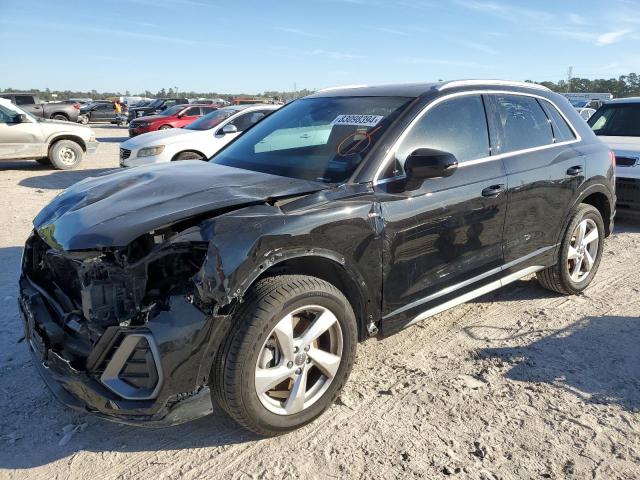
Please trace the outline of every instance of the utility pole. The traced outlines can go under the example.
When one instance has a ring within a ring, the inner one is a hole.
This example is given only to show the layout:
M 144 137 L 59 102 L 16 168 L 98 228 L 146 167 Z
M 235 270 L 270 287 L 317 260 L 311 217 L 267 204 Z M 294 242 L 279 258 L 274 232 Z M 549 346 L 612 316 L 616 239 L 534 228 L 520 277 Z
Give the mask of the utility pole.
M 568 69 L 567 84 L 567 92 L 570 93 L 571 91 L 571 83 L 573 76 L 573 67 L 571 66 L 570 65 Z

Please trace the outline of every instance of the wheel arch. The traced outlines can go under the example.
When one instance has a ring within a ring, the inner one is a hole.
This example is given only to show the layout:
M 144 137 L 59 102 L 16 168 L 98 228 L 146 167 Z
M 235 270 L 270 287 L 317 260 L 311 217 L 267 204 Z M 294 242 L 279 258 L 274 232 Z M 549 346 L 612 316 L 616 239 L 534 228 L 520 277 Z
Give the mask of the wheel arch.
M 180 150 L 178 151 L 172 156 L 171 161 L 175 161 L 178 156 L 183 153 L 194 153 L 200 155 L 204 158 L 207 158 L 207 156 L 199 150 L 191 148 L 192 149 Z
M 368 337 L 367 325 L 372 321 L 371 308 L 372 300 L 366 292 L 366 283 L 358 272 L 345 266 L 344 259 L 329 251 L 310 254 L 294 253 L 267 267 L 262 265 L 258 267 L 257 275 L 253 275 L 245 290 L 262 278 L 279 275 L 305 275 L 319 278 L 333 285 L 341 291 L 349 302 L 356 316 L 358 331 L 358 337 L 360 341 Z
M 615 200 L 610 191 L 607 190 L 605 186 L 598 184 L 592 184 L 581 191 L 574 203 L 573 207 L 581 203 L 592 205 L 599 211 L 602 217 L 605 228 L 605 236 L 608 237 L 611 233 L 612 228 L 611 221 L 611 217 L 615 210 Z
M 74 142 L 80 145 L 82 149 L 86 154 L 87 148 L 85 141 L 80 137 L 76 135 L 70 134 L 61 134 L 53 137 L 48 140 L 47 152 L 50 152 L 51 148 L 58 142 L 62 140 L 69 140 Z

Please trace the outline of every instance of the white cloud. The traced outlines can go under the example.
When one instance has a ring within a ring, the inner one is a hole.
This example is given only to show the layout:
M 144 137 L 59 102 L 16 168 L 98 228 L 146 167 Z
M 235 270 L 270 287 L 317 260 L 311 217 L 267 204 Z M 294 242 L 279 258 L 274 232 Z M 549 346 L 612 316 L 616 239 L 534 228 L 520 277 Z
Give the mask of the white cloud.
M 321 56 L 327 58 L 341 60 L 347 60 L 360 59 L 365 57 L 360 55 L 334 51 L 329 51 L 321 49 L 316 49 L 309 53 L 315 56 Z
M 299 36 L 307 37 L 312 38 L 322 38 L 321 35 L 296 28 L 288 27 L 272 27 L 276 30 L 287 33 Z
M 603 34 L 598 35 L 596 39 L 597 45 L 609 45 L 617 43 L 630 34 L 634 31 L 630 29 L 621 30 L 613 31 Z

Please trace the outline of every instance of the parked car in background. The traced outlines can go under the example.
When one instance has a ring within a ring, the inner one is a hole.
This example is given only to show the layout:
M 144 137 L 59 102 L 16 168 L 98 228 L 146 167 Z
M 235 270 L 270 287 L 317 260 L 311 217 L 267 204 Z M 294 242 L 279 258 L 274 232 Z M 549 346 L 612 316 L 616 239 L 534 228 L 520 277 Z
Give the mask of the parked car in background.
M 138 106 L 129 108 L 128 123 L 135 118 L 157 114 L 169 107 L 180 104 L 187 104 L 190 102 L 185 98 L 162 98 L 153 100 L 149 104 L 142 106 Z
M 596 135 L 602 140 L 616 153 L 616 190 L 618 212 L 625 213 L 640 214 L 640 98 L 631 98 L 617 99 L 607 103 L 598 110 L 589 120 L 589 124 Z
M 208 158 L 247 129 L 279 107 L 271 105 L 252 105 L 250 106 L 232 106 L 218 109 L 180 129 L 169 129 L 146 133 L 124 142 L 120 147 L 120 164 L 123 168 L 156 163 L 170 162 L 176 160 L 203 160 Z
M 23 110 L 36 116 L 41 118 L 77 122 L 80 111 L 80 103 L 69 104 L 63 103 L 46 103 L 41 100 L 35 95 L 28 93 L 0 93 L 0 97 L 10 100 L 14 104 L 18 106 Z
M 49 387 L 69 406 L 127 423 L 171 424 L 208 414 L 214 407 L 224 410 L 241 425 L 261 435 L 277 435 L 302 427 L 321 415 L 338 398 L 354 364 L 358 342 L 372 335 L 382 338 L 535 273 L 541 286 L 560 295 L 582 293 L 595 278 L 614 221 L 614 169 L 610 152 L 565 100 L 546 88 L 523 83 L 491 81 L 454 82 L 332 89 L 297 100 L 266 117 L 206 162 L 182 162 L 123 170 L 76 183 L 49 203 L 34 220 L 34 231 L 25 244 L 19 287 L 23 325 L 33 361 Z M 500 397 L 500 391 L 487 389 L 482 395 Z
M 103 122 L 112 123 L 116 118 L 116 113 L 113 102 L 107 101 L 103 102 L 96 102 L 84 105 L 80 108 L 80 115 L 79 122 L 84 124 L 89 123 L 96 123 Z
M 142 134 L 158 130 L 164 130 L 172 128 L 181 128 L 189 124 L 204 115 L 208 114 L 217 109 L 217 107 L 209 105 L 181 104 L 168 108 L 156 115 L 136 118 L 129 123 L 129 136 L 132 137 Z
M 32 159 L 43 165 L 52 165 L 56 168 L 66 170 L 75 168 L 81 163 L 84 153 L 94 153 L 98 146 L 94 132 L 89 128 L 68 122 L 40 119 L 30 114 L 13 104 L 8 99 L 0 98 L 0 160 Z

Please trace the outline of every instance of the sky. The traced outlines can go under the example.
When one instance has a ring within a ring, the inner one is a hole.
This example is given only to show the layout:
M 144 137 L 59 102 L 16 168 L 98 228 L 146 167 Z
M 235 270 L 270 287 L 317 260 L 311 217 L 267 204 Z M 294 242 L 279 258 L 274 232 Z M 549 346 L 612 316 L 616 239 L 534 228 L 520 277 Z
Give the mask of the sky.
M 469 78 L 497 78 L 514 80 L 557 81 L 566 77 L 570 65 L 576 78 L 608 78 L 640 71 L 640 0 L 551 0 L 525 1 L 485 0 L 51 0 L 0 0 L 0 87 L 133 92 L 175 87 L 182 91 L 214 91 L 220 93 L 258 93 L 269 90 L 316 89 L 339 85 L 399 83 Z

